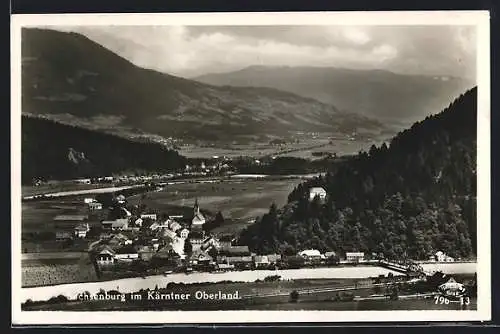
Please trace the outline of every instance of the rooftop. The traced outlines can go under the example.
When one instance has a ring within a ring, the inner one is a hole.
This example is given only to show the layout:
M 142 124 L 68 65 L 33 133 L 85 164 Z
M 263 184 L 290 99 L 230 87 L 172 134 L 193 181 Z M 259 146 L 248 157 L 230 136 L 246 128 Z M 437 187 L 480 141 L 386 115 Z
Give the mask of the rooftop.
M 87 215 L 59 215 L 54 218 L 55 221 L 83 221 L 89 218 L 88 217 Z

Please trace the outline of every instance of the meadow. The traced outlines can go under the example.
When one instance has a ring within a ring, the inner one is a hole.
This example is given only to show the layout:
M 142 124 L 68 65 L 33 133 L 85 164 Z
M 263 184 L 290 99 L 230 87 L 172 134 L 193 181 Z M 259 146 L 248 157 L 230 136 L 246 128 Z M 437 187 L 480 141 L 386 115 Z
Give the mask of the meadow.
M 299 179 L 271 180 L 258 179 L 256 180 L 230 180 L 213 183 L 184 183 L 168 185 L 160 192 L 151 192 L 144 195 L 138 195 L 127 198 L 130 204 L 144 203 L 148 208 L 171 214 L 181 214 L 193 207 L 197 197 L 201 211 L 206 211 L 213 216 L 220 210 L 226 222 L 212 232 L 229 232 L 236 233 L 250 223 L 257 217 L 267 212 L 273 201 L 279 207 L 286 203 L 288 195 L 300 181 Z

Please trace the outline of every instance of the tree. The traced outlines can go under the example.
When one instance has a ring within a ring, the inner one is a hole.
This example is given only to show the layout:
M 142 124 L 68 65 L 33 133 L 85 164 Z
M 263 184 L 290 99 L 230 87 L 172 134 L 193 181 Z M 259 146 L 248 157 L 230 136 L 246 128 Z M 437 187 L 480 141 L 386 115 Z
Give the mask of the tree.
M 293 290 L 290 294 L 290 302 L 295 303 L 298 301 L 299 297 L 299 292 L 297 290 Z
M 188 257 L 190 257 L 192 255 L 192 251 L 193 247 L 189 238 L 187 238 L 184 242 L 184 254 Z

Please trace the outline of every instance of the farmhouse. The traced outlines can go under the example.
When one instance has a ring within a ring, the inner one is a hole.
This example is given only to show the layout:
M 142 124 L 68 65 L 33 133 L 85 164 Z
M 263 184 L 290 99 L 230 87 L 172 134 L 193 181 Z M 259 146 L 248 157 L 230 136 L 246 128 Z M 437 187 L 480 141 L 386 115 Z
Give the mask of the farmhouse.
M 116 251 L 115 255 L 115 259 L 117 260 L 126 261 L 130 261 L 138 259 L 139 255 L 136 249 L 132 246 L 124 246 Z
M 155 251 L 149 246 L 143 246 L 138 249 L 138 253 L 139 259 L 143 260 L 144 261 L 150 261 L 155 253 Z
M 315 199 L 317 197 L 319 197 L 320 200 L 324 200 L 325 199 L 327 194 L 325 189 L 321 187 L 314 187 L 310 189 L 309 196 L 309 200 L 311 201 Z
M 116 198 L 116 202 L 120 204 L 125 204 L 126 200 L 125 196 L 120 194 L 120 196 L 119 194 Z
M 187 239 L 189 235 L 190 231 L 188 229 L 184 228 L 178 232 L 181 238 L 183 239 Z
M 267 268 L 270 264 L 270 262 L 267 256 L 254 256 L 254 264 L 255 268 Z
M 438 262 L 454 262 L 454 258 L 451 257 L 447 255 L 443 252 L 441 251 L 437 251 L 435 255 L 435 260 Z
M 251 254 L 249 250 L 248 246 L 232 246 L 228 247 L 223 247 L 219 250 L 219 254 L 223 255 L 232 256 L 248 256 Z
M 235 237 L 233 235 L 229 234 L 224 234 L 226 235 L 222 235 L 219 239 L 219 242 L 222 248 L 227 248 L 231 247 L 232 243 L 235 241 Z
M 74 229 L 74 233 L 77 238 L 85 238 L 87 234 L 87 233 L 90 229 L 88 223 L 84 224 L 81 224 L 77 225 Z
M 346 252 L 346 261 L 351 263 L 355 263 L 362 262 L 364 259 L 364 252 Z
M 114 262 L 115 251 L 109 247 L 106 246 L 97 254 L 96 259 L 97 264 L 102 265 L 106 265 L 113 264 Z
M 63 231 L 64 232 L 56 232 L 56 240 L 58 241 L 62 241 L 71 240 L 72 238 L 72 237 L 71 233 Z
M 88 203 L 88 207 L 90 211 L 102 210 L 103 207 L 101 203 L 97 202 L 90 202 L 92 203 Z
M 175 232 L 181 229 L 182 229 L 182 225 L 174 220 L 170 220 L 169 219 L 168 224 L 169 229 Z
M 112 223 L 111 228 L 111 229 L 116 231 L 119 230 L 126 230 L 128 227 L 128 220 L 126 219 L 118 219 Z
M 322 255 L 318 250 L 314 249 L 310 249 L 308 250 L 304 250 L 298 254 L 305 260 L 308 261 L 319 261 L 321 260 L 323 256 Z
M 150 219 L 154 221 L 158 220 L 157 219 L 157 214 L 152 213 L 149 213 L 145 214 L 141 214 L 140 218 L 145 219 Z

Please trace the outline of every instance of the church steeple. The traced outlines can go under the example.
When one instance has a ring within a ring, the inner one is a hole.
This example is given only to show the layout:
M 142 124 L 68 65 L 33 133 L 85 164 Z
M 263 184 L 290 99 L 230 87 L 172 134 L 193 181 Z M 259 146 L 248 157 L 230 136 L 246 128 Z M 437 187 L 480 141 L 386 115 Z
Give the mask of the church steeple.
M 198 198 L 196 196 L 194 207 L 194 214 L 195 216 L 200 214 L 200 210 L 198 202 Z

